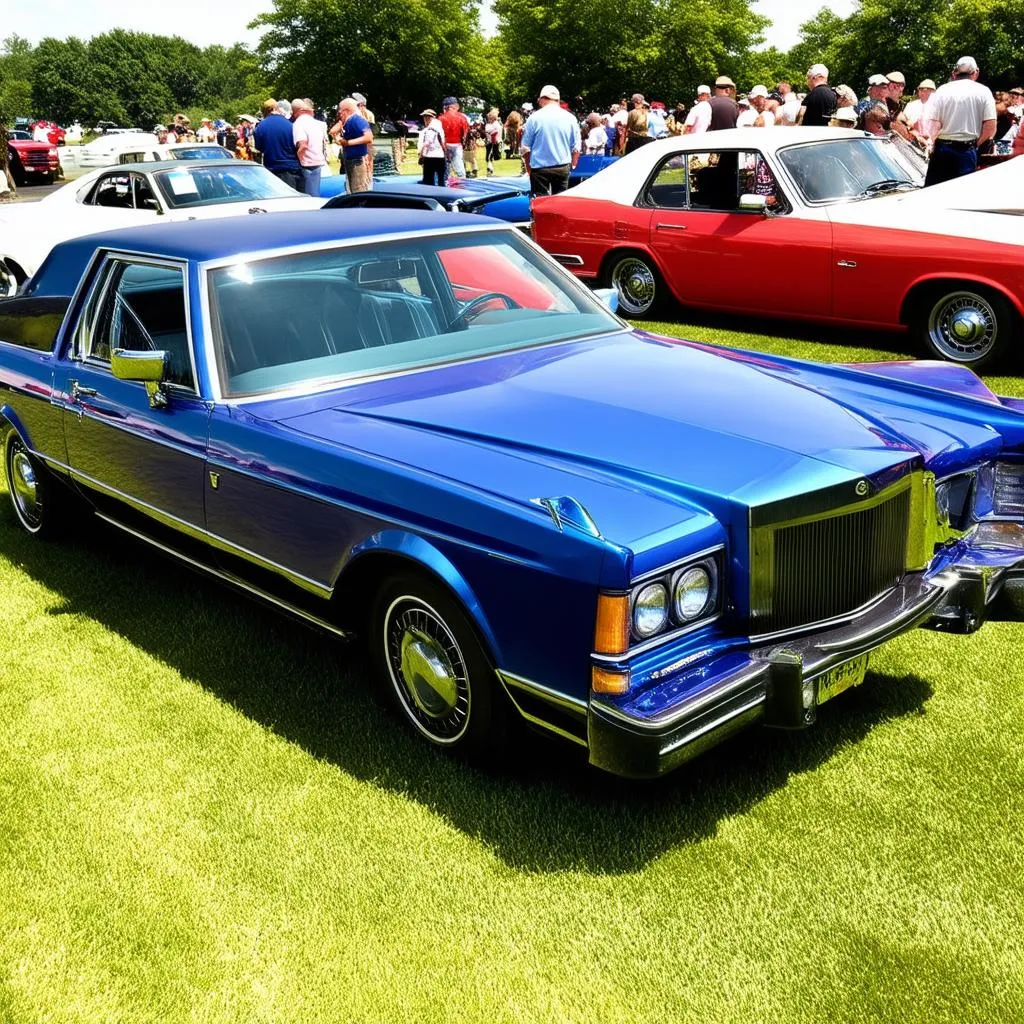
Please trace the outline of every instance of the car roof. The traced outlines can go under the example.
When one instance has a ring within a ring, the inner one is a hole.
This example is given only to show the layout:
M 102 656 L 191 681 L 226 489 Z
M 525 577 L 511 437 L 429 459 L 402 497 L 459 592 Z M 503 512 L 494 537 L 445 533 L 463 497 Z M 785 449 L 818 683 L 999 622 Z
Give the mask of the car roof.
M 135 171 L 145 173 L 153 173 L 165 170 L 182 170 L 182 162 L 174 160 L 127 163 L 104 169 L 111 172 L 122 173 L 129 171 Z M 236 170 L 241 166 L 245 166 L 247 162 L 231 158 L 209 159 L 190 161 L 187 170 L 193 170 L 197 168 L 223 166 Z M 182 148 L 190 148 L 203 145 L 212 146 L 216 143 L 189 143 L 182 144 Z M 260 166 L 255 163 L 248 166 Z
M 71 294 L 68 285 L 82 276 L 95 251 L 102 249 L 202 262 L 269 251 L 357 239 L 420 232 L 439 234 L 466 227 L 515 230 L 509 224 L 474 214 L 450 214 L 404 209 L 346 209 L 287 212 L 161 223 L 102 232 L 65 241 L 55 246 L 34 278 L 31 294 Z

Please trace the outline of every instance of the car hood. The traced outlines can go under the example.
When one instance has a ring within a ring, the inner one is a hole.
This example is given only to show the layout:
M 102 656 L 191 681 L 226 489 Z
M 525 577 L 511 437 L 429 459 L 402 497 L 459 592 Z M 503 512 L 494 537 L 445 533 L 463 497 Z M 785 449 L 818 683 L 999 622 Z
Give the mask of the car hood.
M 892 406 L 892 422 L 883 415 L 884 405 L 868 395 L 856 409 L 836 383 L 754 354 L 737 354 L 631 332 L 602 338 L 546 347 L 385 379 L 315 396 L 258 403 L 252 411 L 308 435 L 347 447 L 355 447 L 525 503 L 544 497 L 572 495 L 586 506 L 606 537 L 628 546 L 637 538 L 631 501 L 653 498 L 675 510 L 645 519 L 649 532 L 666 529 L 700 509 L 743 532 L 751 509 L 784 504 L 809 492 L 851 491 L 865 477 L 882 487 L 921 462 L 922 457 L 994 441 L 993 430 L 963 422 L 951 433 L 948 421 Z M 885 392 L 900 385 L 867 377 L 866 392 Z M 913 434 L 898 430 L 901 421 L 916 428 Z
M 297 194 L 293 197 L 285 197 L 262 199 L 179 208 L 169 211 L 169 217 L 174 220 L 189 220 L 208 219 L 226 216 L 238 216 L 250 213 L 302 211 L 320 209 L 324 203 L 323 199 Z

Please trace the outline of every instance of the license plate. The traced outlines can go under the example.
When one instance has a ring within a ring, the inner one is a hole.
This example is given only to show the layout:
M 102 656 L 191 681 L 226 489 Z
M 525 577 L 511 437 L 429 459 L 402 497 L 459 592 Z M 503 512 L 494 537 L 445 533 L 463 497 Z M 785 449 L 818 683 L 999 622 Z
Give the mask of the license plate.
M 822 704 L 849 688 L 860 684 L 865 677 L 869 656 L 865 654 L 833 668 L 819 678 L 817 682 L 817 704 Z

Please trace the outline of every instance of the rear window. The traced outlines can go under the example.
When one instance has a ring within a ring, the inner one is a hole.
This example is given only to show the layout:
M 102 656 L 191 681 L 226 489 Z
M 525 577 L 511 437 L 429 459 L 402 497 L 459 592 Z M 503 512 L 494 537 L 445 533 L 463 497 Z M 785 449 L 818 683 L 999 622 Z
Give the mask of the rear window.
M 71 301 L 70 297 L 49 297 L 16 297 L 0 301 L 0 341 L 42 352 L 49 352 L 53 350 L 57 335 Z

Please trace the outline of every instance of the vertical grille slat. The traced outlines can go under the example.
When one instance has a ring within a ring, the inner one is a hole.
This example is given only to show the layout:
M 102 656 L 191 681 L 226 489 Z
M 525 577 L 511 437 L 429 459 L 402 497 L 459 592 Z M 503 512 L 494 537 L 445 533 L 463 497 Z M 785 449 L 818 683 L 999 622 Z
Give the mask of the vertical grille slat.
M 774 532 L 773 582 L 770 609 L 758 623 L 758 633 L 767 633 L 826 620 L 854 611 L 895 585 L 905 571 L 909 529 L 910 491 L 905 489 L 877 505 L 811 521 L 777 528 Z

